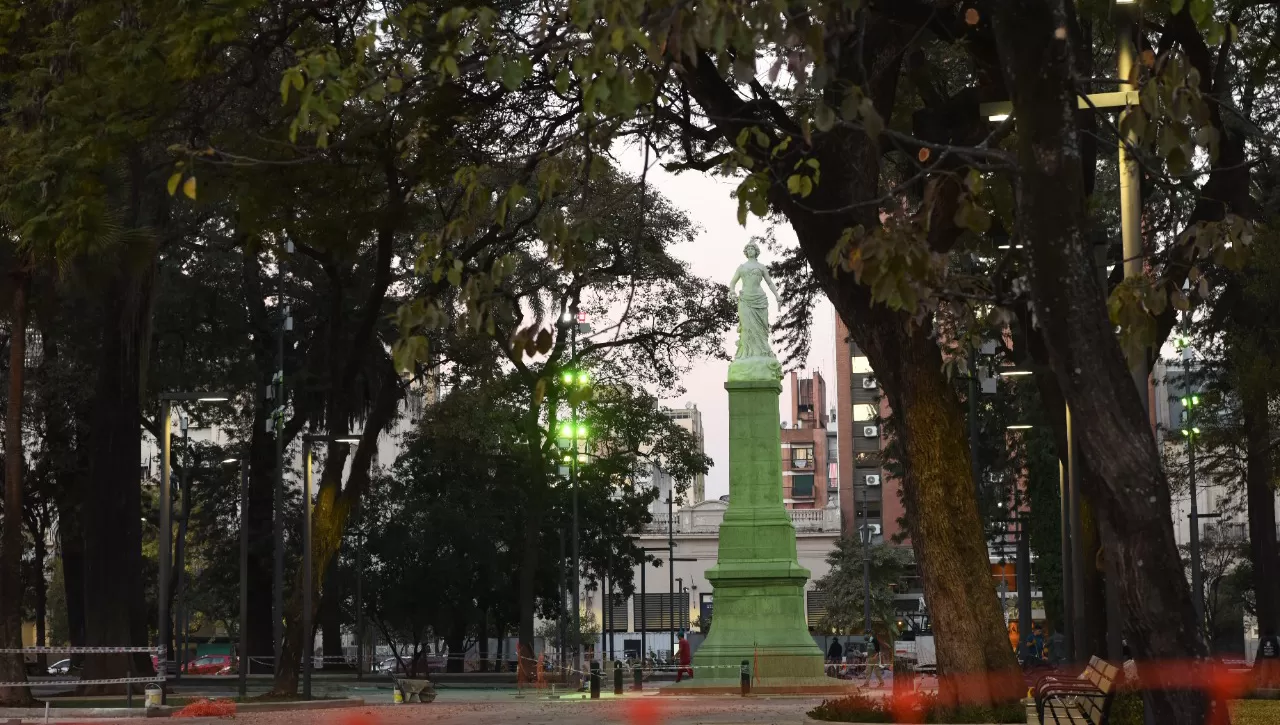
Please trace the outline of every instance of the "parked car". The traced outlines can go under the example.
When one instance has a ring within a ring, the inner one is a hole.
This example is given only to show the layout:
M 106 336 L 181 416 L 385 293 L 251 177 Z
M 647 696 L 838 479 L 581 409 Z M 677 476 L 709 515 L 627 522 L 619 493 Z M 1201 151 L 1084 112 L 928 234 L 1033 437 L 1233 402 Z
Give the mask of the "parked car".
M 230 654 L 212 654 L 202 656 L 190 661 L 185 670 L 185 674 L 202 675 L 212 675 L 223 674 L 222 670 L 230 667 L 235 660 Z

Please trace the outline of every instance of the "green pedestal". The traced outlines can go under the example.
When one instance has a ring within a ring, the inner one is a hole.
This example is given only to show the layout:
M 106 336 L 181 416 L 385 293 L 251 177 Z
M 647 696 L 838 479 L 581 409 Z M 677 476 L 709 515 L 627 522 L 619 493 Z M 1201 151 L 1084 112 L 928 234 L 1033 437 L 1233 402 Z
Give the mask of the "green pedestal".
M 721 689 L 737 691 L 741 662 L 750 663 L 755 692 L 827 692 L 850 687 L 850 683 L 824 676 L 824 657 L 807 628 L 803 589 L 811 573 L 798 564 L 795 529 L 783 503 L 779 407 L 780 384 L 777 379 L 743 379 L 731 365 L 729 382 L 730 434 L 729 463 L 730 499 L 719 533 L 718 561 L 706 574 L 714 589 L 714 612 L 710 634 L 694 655 L 695 678 L 677 689 Z

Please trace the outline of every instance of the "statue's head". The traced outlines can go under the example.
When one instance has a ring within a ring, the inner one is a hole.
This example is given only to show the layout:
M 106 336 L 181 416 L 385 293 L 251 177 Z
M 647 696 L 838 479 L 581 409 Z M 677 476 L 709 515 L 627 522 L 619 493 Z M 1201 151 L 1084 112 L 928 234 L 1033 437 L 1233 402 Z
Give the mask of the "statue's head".
M 748 242 L 744 249 L 744 253 L 747 258 L 754 260 L 759 256 L 759 247 L 753 242 Z

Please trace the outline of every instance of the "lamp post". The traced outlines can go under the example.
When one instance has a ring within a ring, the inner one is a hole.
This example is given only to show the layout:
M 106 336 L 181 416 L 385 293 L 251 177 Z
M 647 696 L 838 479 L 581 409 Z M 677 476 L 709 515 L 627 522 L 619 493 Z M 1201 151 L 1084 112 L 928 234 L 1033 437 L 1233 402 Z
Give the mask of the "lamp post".
M 1184 425 L 1181 431 L 1187 442 L 1188 476 L 1190 503 L 1189 520 L 1190 524 L 1189 535 L 1192 598 L 1198 626 L 1203 622 L 1204 615 L 1203 604 L 1202 575 L 1200 557 L 1200 546 L 1198 498 L 1196 475 L 1195 443 L 1200 434 L 1200 429 L 1195 426 L 1195 417 L 1194 412 L 1200 401 L 1198 395 L 1189 395 L 1182 398 Z
M 562 440 L 568 437 L 568 472 L 572 493 L 572 620 L 575 634 L 574 659 L 574 671 L 580 675 L 582 671 L 582 655 L 580 611 L 580 587 L 579 496 L 577 474 L 578 463 L 585 461 L 585 455 L 579 451 L 579 441 L 585 441 L 588 432 L 585 422 L 579 420 L 577 400 L 572 400 L 571 405 L 571 416 L 567 436 L 562 435 Z M 564 309 L 560 319 L 561 326 L 570 331 L 570 359 L 576 361 L 578 332 L 588 332 L 591 326 L 586 323 L 585 313 L 578 313 L 574 308 Z M 590 385 L 590 377 L 586 372 L 567 369 L 561 374 L 567 389 L 575 388 L 584 389 Z
M 359 444 L 360 438 L 359 434 L 331 435 L 305 434 L 303 438 L 304 445 L 303 478 L 303 519 L 302 544 L 303 556 L 302 567 L 304 583 L 302 595 L 303 699 L 311 700 L 311 683 L 314 653 L 314 636 L 312 624 L 312 600 L 315 577 L 313 572 L 312 545 L 312 443 L 322 442 L 327 443 Z
M 161 474 L 159 510 L 158 614 L 158 636 L 163 649 L 159 666 L 163 673 L 172 654 L 171 643 L 171 626 L 169 608 L 169 584 L 172 562 L 171 542 L 172 538 L 171 440 L 172 410 L 174 402 L 227 402 L 231 395 L 222 393 L 182 392 L 171 392 L 158 395 L 161 405 L 160 437 L 161 459 Z M 162 702 L 168 693 L 162 692 Z

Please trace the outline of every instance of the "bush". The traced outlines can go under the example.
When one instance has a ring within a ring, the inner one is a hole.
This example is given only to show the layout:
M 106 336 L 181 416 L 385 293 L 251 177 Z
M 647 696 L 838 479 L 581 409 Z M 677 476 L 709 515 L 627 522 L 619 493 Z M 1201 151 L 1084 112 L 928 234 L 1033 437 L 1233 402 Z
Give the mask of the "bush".
M 1021 703 L 1005 703 L 989 707 L 967 706 L 952 708 L 941 706 L 933 694 L 921 694 L 906 711 L 894 712 L 891 699 L 870 698 L 860 693 L 835 700 L 827 700 L 809 712 L 809 716 L 817 720 L 838 722 L 875 723 L 942 723 L 960 725 L 975 723 L 1026 723 L 1026 710 Z M 895 720 L 895 714 L 901 716 Z

